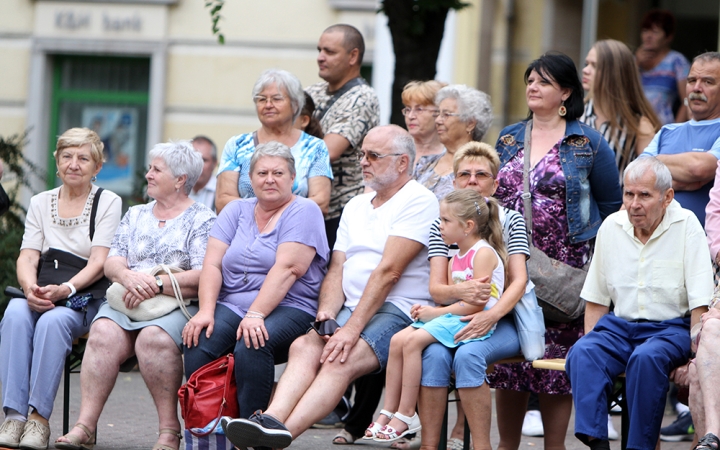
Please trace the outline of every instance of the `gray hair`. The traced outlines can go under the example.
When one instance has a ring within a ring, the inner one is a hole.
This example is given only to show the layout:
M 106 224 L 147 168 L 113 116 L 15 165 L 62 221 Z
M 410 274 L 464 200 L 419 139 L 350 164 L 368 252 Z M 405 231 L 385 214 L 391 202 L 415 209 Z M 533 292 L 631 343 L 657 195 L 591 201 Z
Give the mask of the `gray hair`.
M 274 83 L 279 90 L 284 90 L 287 94 L 291 102 L 293 113 L 293 122 L 299 117 L 305 102 L 304 92 L 300 80 L 290 72 L 278 69 L 268 69 L 262 73 L 254 85 L 252 92 L 253 101 L 255 102 L 256 97 L 269 85 Z
M 696 56 L 693 60 L 693 64 L 698 61 L 710 62 L 715 61 L 720 62 L 720 52 L 706 52 Z
M 256 147 L 250 161 L 250 166 L 249 170 L 251 175 L 257 162 L 264 157 L 277 157 L 285 159 L 288 165 L 289 171 L 294 178 L 296 173 L 295 164 L 295 159 L 291 152 L 291 149 L 287 146 L 276 141 L 271 141 L 271 142 L 260 144 Z
M 465 85 L 454 84 L 446 86 L 439 90 L 435 98 L 435 105 L 439 105 L 441 101 L 451 98 L 456 100 L 460 120 L 464 122 L 475 120 L 476 124 L 472 134 L 473 141 L 481 141 L 492 123 L 493 115 L 490 96 L 483 92 Z
M 672 176 L 670 171 L 666 165 L 657 158 L 653 156 L 644 156 L 634 160 L 625 168 L 624 175 L 625 184 L 629 183 L 638 182 L 647 171 L 651 170 L 654 174 L 656 178 L 654 188 L 661 193 L 665 193 L 668 189 L 672 188 Z
M 413 168 L 413 164 L 415 160 L 416 150 L 414 141 L 411 135 L 407 133 L 398 133 L 393 137 L 392 144 L 392 153 L 399 153 L 408 155 L 409 159 L 409 172 L 412 176 Z
M 168 167 L 174 177 L 187 176 L 184 188 L 185 194 L 189 194 L 197 181 L 202 171 L 203 165 L 202 155 L 193 148 L 191 141 L 186 140 L 156 144 L 150 151 L 148 156 L 151 161 L 157 158 L 162 159 Z
M 204 142 L 209 145 L 211 146 L 212 152 L 212 157 L 214 161 L 217 161 L 217 148 L 214 142 L 208 137 L 204 135 L 196 135 L 191 141 L 192 143 L 199 142 Z

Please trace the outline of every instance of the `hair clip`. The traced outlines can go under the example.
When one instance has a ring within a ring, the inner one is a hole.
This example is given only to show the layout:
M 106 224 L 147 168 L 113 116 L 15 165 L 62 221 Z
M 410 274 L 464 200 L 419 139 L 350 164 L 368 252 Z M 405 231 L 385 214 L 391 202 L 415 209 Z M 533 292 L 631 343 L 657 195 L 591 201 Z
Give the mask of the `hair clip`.
M 478 215 L 481 215 L 481 209 L 478 203 L 476 202 L 474 202 L 475 207 Z
M 488 204 L 490 200 L 488 197 L 483 197 L 485 201 L 486 204 Z

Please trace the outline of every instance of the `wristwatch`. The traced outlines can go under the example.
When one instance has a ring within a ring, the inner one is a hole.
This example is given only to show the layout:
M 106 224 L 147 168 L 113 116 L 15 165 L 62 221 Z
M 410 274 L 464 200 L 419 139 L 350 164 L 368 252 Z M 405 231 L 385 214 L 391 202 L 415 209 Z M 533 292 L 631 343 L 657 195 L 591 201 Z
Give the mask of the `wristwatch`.
M 159 294 L 163 294 L 163 290 L 164 290 L 163 286 L 163 282 L 160 276 L 156 275 L 155 277 L 156 283 L 159 289 Z

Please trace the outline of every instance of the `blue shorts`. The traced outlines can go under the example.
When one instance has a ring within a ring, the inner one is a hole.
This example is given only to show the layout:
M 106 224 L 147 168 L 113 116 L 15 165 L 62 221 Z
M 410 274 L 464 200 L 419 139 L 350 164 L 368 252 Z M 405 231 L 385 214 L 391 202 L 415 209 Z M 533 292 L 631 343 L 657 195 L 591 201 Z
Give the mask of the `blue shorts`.
M 492 337 L 485 340 L 469 342 L 452 349 L 438 343 L 433 343 L 424 350 L 423 355 L 421 385 L 427 387 L 446 387 L 450 385 L 451 372 L 455 374 L 455 387 L 460 388 L 473 388 L 481 386 L 486 381 L 486 371 L 489 364 L 502 359 L 517 356 L 520 352 L 520 346 L 512 314 L 508 314 L 498 322 Z
M 411 324 L 412 320 L 406 315 L 396 306 L 389 302 L 385 302 L 370 320 L 361 333 L 360 337 L 369 345 L 375 354 L 380 365 L 380 369 L 372 373 L 379 373 L 386 367 L 389 355 L 390 341 L 393 335 Z M 348 320 L 353 312 L 348 308 L 343 306 L 336 319 L 339 325 L 344 325 Z

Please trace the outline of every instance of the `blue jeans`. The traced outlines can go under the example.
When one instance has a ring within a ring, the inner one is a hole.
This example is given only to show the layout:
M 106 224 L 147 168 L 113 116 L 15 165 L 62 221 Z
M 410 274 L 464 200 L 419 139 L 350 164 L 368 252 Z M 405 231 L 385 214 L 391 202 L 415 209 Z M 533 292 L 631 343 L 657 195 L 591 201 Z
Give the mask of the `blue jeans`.
M 446 347 L 439 343 L 433 343 L 424 350 L 423 355 L 421 385 L 427 387 L 446 387 L 450 385 L 451 372 L 455 373 L 455 387 L 460 388 L 473 388 L 481 386 L 486 380 L 486 372 L 488 364 L 506 358 L 517 356 L 521 351 L 513 317 L 509 314 L 498 321 L 496 329 L 490 338 L 480 341 L 475 341 L 463 344 L 453 349 Z
M 311 315 L 297 308 L 278 306 L 264 321 L 269 337 L 264 346 L 257 349 L 247 348 L 243 339 L 237 341 L 236 336 L 238 327 L 242 318 L 225 306 L 217 304 L 214 316 L 215 323 L 213 333 L 209 339 L 205 337 L 205 331 L 201 332 L 197 346 L 191 348 L 183 347 L 185 372 L 187 379 L 198 369 L 221 356 L 233 352 L 235 360 L 235 375 L 237 386 L 237 396 L 241 418 L 247 418 L 257 410 L 267 409 L 274 382 L 274 365 L 287 362 L 289 347 L 296 338 L 306 333 L 314 319 Z
M 575 435 L 586 444 L 588 436 L 600 439 L 607 439 L 607 397 L 613 388 L 614 380 L 621 372 L 626 372 L 626 398 L 629 415 L 628 449 L 654 449 L 657 442 L 664 412 L 670 371 L 687 361 L 690 351 L 689 326 L 690 318 L 679 318 L 658 322 L 629 322 L 610 313 L 603 316 L 597 323 L 592 332 L 585 335 L 570 349 L 566 361 L 566 370 L 571 382 L 575 407 Z
M 380 373 L 387 365 L 389 355 L 390 341 L 394 334 L 410 325 L 413 321 L 395 305 L 386 301 L 369 321 L 361 333 L 360 337 L 369 345 L 377 357 L 380 367 L 379 369 L 371 373 Z M 349 308 L 343 307 L 339 313 L 336 320 L 342 326 L 348 321 L 352 313 Z

